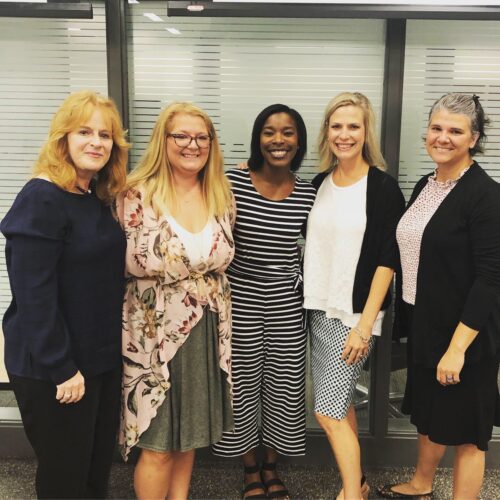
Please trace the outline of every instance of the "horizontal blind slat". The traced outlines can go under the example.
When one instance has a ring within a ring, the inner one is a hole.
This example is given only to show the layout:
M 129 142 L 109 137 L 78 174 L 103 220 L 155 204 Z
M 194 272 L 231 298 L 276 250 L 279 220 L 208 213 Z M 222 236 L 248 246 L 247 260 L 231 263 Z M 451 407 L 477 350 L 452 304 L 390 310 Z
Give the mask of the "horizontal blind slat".
M 70 92 L 88 88 L 107 95 L 107 69 L 104 1 L 96 0 L 93 4 L 94 20 L 82 20 L 10 18 L 0 18 L 0 65 L 2 69 L 0 83 L 0 220 L 6 214 L 18 192 L 29 178 L 32 166 L 46 137 L 53 114 Z M 4 254 L 1 250 L 0 255 L 0 318 L 3 314 L 11 299 Z M 4 238 L 0 234 L 0 246 L 4 246 Z M 80 31 L 69 31 L 68 28 L 80 28 Z
M 127 23 L 129 44 L 130 92 L 130 134 L 134 147 L 131 153 L 131 167 L 137 164 L 148 143 L 152 128 L 161 109 L 174 100 L 194 101 L 210 115 L 216 127 L 224 154 L 226 167 L 231 167 L 248 158 L 251 129 L 256 115 L 265 107 L 276 102 L 282 102 L 298 110 L 307 123 L 309 148 L 300 175 L 309 179 L 315 174 L 318 161 L 315 144 L 323 111 L 328 101 L 340 91 L 362 91 L 372 100 L 377 114 L 377 126 L 380 126 L 383 81 L 385 22 L 381 20 L 354 20 L 230 18 L 169 18 L 161 14 L 163 22 L 154 23 L 143 16 L 145 12 L 163 13 L 162 2 L 148 2 L 146 6 L 139 4 L 129 5 Z M 167 29 L 174 26 L 182 34 L 173 36 Z
M 489 131 L 485 154 L 476 158 L 490 175 L 496 180 L 500 182 L 500 21 L 440 21 L 408 20 L 407 25 L 403 105 L 399 176 L 400 184 L 408 200 L 416 182 L 424 175 L 433 170 L 435 166 L 425 150 L 422 138 L 425 136 L 429 110 L 436 99 L 448 92 L 461 92 L 480 95 L 482 105 L 492 121 L 492 125 Z

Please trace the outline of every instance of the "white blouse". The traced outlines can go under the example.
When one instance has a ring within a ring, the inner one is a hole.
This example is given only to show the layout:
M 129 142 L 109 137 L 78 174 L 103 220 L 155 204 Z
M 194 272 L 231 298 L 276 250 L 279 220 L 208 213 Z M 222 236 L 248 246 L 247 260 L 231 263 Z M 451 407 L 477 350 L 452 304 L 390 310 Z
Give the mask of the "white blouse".
M 404 302 L 414 305 L 416 296 L 418 267 L 420 258 L 420 250 L 423 233 L 428 223 L 443 201 L 457 184 L 459 179 L 471 168 L 467 167 L 460 174 L 458 179 L 441 182 L 437 180 L 437 168 L 413 203 L 403 215 L 397 227 L 396 235 L 400 253 L 402 272 L 402 297 Z
M 209 257 L 213 241 L 213 219 L 210 218 L 203 229 L 199 232 L 195 233 L 190 232 L 178 223 L 174 217 L 168 215 L 165 217 L 181 241 L 188 256 L 190 262 L 192 266 L 196 266 Z
M 350 186 L 340 187 L 334 184 L 332 175 L 328 175 L 319 188 L 315 202 L 308 219 L 304 264 L 304 308 L 321 310 L 325 312 L 327 317 L 339 319 L 344 325 L 352 328 L 358 324 L 361 317 L 361 313 L 353 313 L 352 301 L 355 275 L 367 221 L 366 210 L 367 175 Z M 380 311 L 372 331 L 373 335 L 380 335 L 384 312 Z

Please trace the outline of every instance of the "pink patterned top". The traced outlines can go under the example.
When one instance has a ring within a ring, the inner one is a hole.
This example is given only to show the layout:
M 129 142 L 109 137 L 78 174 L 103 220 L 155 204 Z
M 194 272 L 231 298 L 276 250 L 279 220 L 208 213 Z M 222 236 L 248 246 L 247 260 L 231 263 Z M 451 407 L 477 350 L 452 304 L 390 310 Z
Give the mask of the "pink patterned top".
M 470 167 L 466 167 L 460 174 L 458 179 L 442 182 L 436 181 L 437 170 L 428 178 L 428 182 L 413 203 L 403 215 L 398 225 L 396 235 L 401 259 L 403 286 L 403 302 L 414 305 L 415 301 L 421 242 L 424 230 L 433 215 L 443 201 Z
M 227 375 L 227 380 L 231 385 L 231 313 L 230 288 L 225 272 L 234 255 L 232 228 L 235 218 L 235 203 L 223 216 L 215 218 L 212 247 L 208 258 L 193 266 L 190 262 L 182 243 L 164 216 L 157 217 L 152 208 L 143 204 L 144 194 L 141 189 L 130 189 L 118 203 L 118 211 L 122 217 L 127 240 L 126 269 L 129 276 L 124 299 L 122 348 L 124 365 L 122 410 L 119 443 L 124 459 L 138 441 L 139 437 L 149 426 L 170 387 L 168 363 L 187 339 L 191 330 L 202 317 L 204 305 L 218 314 L 219 354 L 219 366 Z

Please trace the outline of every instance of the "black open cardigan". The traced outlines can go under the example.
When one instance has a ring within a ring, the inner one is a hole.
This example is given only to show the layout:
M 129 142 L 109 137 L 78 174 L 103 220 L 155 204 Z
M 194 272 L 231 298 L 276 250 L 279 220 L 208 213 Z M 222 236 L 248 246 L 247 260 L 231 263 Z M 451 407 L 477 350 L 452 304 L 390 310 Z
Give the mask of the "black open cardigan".
M 399 254 L 395 236 L 397 224 L 404 210 L 405 201 L 397 182 L 393 177 L 376 167 L 370 167 L 367 180 L 367 194 L 366 207 L 367 221 L 360 254 L 355 275 L 352 301 L 354 313 L 362 313 L 367 300 L 375 271 L 380 266 L 396 269 L 399 267 Z M 312 181 L 313 186 L 318 190 L 324 180 L 332 171 L 319 173 Z M 386 310 L 390 303 L 391 295 L 389 290 L 384 299 L 381 309 Z
M 404 320 L 403 307 L 397 307 L 395 327 L 397 336 L 410 336 L 413 348 L 413 361 L 432 367 L 436 366 L 448 347 L 457 325 L 461 322 L 479 333 L 466 352 L 465 363 L 472 363 L 497 355 L 500 350 L 500 186 L 475 162 L 440 205 L 425 228 L 422 238 L 417 279 L 417 287 L 412 324 Z M 408 205 L 411 206 L 427 183 L 430 174 L 420 180 L 416 185 Z M 401 297 L 396 302 L 401 306 Z

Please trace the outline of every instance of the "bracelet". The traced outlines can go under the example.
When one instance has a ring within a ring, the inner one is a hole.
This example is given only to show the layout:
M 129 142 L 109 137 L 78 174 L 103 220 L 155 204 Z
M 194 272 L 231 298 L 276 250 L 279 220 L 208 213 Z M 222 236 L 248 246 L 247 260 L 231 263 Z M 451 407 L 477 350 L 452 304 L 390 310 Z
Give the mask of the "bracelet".
M 351 329 L 361 338 L 361 339 L 364 344 L 368 344 L 370 341 L 370 337 L 365 337 L 360 327 L 358 326 L 356 326 Z

